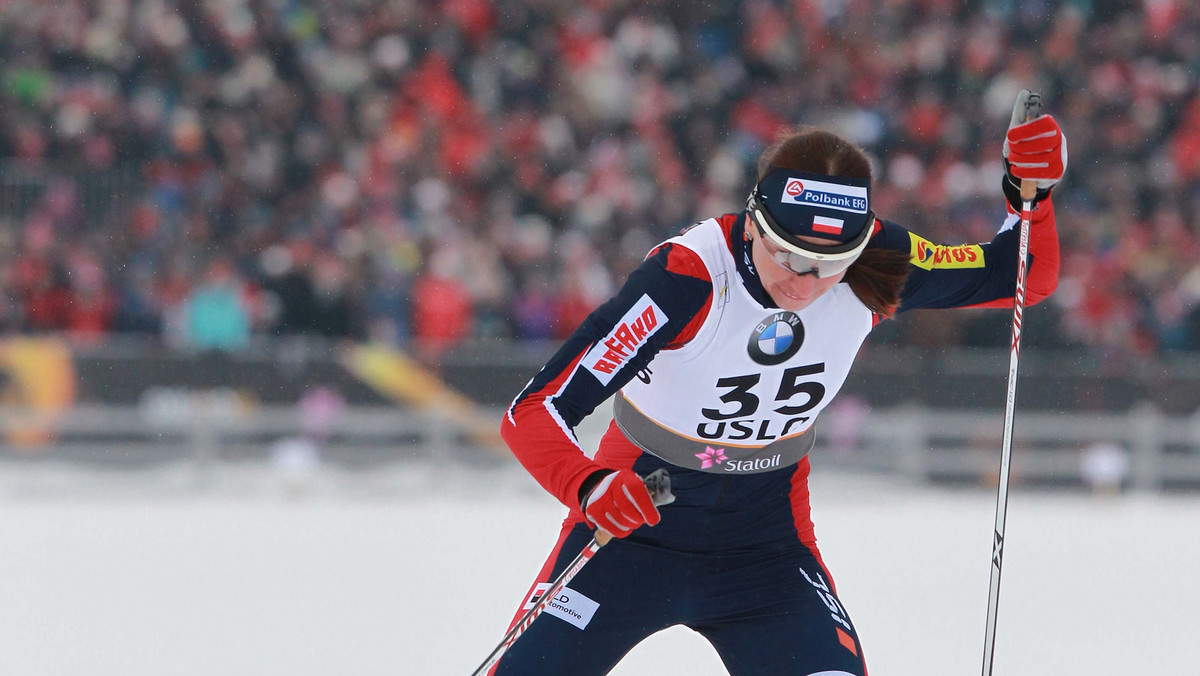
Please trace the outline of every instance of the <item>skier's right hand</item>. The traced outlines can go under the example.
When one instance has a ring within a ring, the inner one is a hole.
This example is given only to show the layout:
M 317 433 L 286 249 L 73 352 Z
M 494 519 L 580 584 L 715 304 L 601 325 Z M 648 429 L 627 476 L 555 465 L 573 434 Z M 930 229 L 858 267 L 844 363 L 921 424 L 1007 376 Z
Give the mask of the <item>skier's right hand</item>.
M 642 525 L 656 526 L 661 517 L 641 477 L 631 470 L 622 469 L 614 471 L 602 478 L 583 500 L 581 508 L 587 519 L 597 527 L 618 538 L 623 538 Z

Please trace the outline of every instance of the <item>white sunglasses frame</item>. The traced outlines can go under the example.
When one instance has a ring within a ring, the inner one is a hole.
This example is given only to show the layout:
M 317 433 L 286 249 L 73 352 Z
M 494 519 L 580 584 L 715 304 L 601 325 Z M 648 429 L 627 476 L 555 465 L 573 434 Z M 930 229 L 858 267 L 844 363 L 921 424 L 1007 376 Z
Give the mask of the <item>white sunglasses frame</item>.
M 754 221 L 760 237 L 764 237 L 764 249 L 772 260 L 788 271 L 798 275 L 814 274 L 819 278 L 826 278 L 834 276 L 848 269 L 862 253 L 869 241 L 875 218 L 873 212 L 868 211 L 868 223 L 865 227 L 860 241 L 854 247 L 844 251 L 824 252 L 803 248 L 783 239 L 775 233 L 770 216 L 762 206 L 756 194 L 752 193 L 748 206 L 748 210 Z M 781 250 L 771 251 L 765 244 L 767 239 Z

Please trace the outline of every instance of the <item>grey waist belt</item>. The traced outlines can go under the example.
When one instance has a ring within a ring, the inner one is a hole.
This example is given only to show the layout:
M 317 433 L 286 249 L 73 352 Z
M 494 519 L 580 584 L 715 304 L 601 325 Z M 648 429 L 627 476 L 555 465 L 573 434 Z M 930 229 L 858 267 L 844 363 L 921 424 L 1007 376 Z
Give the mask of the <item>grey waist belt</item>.
M 614 401 L 614 420 L 626 437 L 641 449 L 665 461 L 678 466 L 718 474 L 742 474 L 766 472 L 796 464 L 808 454 L 815 442 L 815 434 L 811 428 L 802 434 L 777 440 L 760 447 L 731 446 L 682 436 L 662 426 L 645 416 L 619 392 Z

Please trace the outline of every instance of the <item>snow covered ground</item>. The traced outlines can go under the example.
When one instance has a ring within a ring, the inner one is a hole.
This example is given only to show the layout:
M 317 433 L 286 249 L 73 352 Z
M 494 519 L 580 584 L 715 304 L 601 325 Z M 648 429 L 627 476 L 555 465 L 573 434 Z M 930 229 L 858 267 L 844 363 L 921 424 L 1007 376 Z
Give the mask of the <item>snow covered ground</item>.
M 405 470 L 386 476 L 319 476 L 307 494 L 289 496 L 268 473 L 224 469 L 195 487 L 186 473 L 102 476 L 6 468 L 0 474 L 0 674 L 7 676 L 216 676 L 467 675 L 490 651 L 553 542 L 563 510 L 517 471 Z M 1200 601 L 1200 496 L 1128 495 L 1114 498 L 1015 491 L 1011 498 L 995 673 L 1017 675 L 1195 673 Z M 890 481 L 816 472 L 813 481 L 814 518 L 824 554 L 864 642 L 873 675 L 978 674 L 982 652 L 994 502 L 992 490 L 906 487 Z M 713 650 L 699 636 L 678 627 L 653 637 L 633 651 L 613 674 L 724 675 Z

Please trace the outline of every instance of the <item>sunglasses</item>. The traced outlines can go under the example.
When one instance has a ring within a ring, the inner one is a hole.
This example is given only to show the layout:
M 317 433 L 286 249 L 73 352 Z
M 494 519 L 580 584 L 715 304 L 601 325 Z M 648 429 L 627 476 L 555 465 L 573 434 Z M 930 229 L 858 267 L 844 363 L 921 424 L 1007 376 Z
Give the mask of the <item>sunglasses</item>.
M 802 248 L 798 243 L 785 241 L 775 233 L 779 227 L 763 206 L 755 190 L 750 196 L 748 210 L 754 222 L 765 250 L 773 261 L 785 269 L 797 275 L 815 274 L 819 278 L 832 277 L 848 269 L 855 261 L 866 247 L 872 227 L 866 226 L 857 241 L 846 244 L 827 245 L 807 244 Z M 874 223 L 874 212 L 867 212 L 867 224 Z

